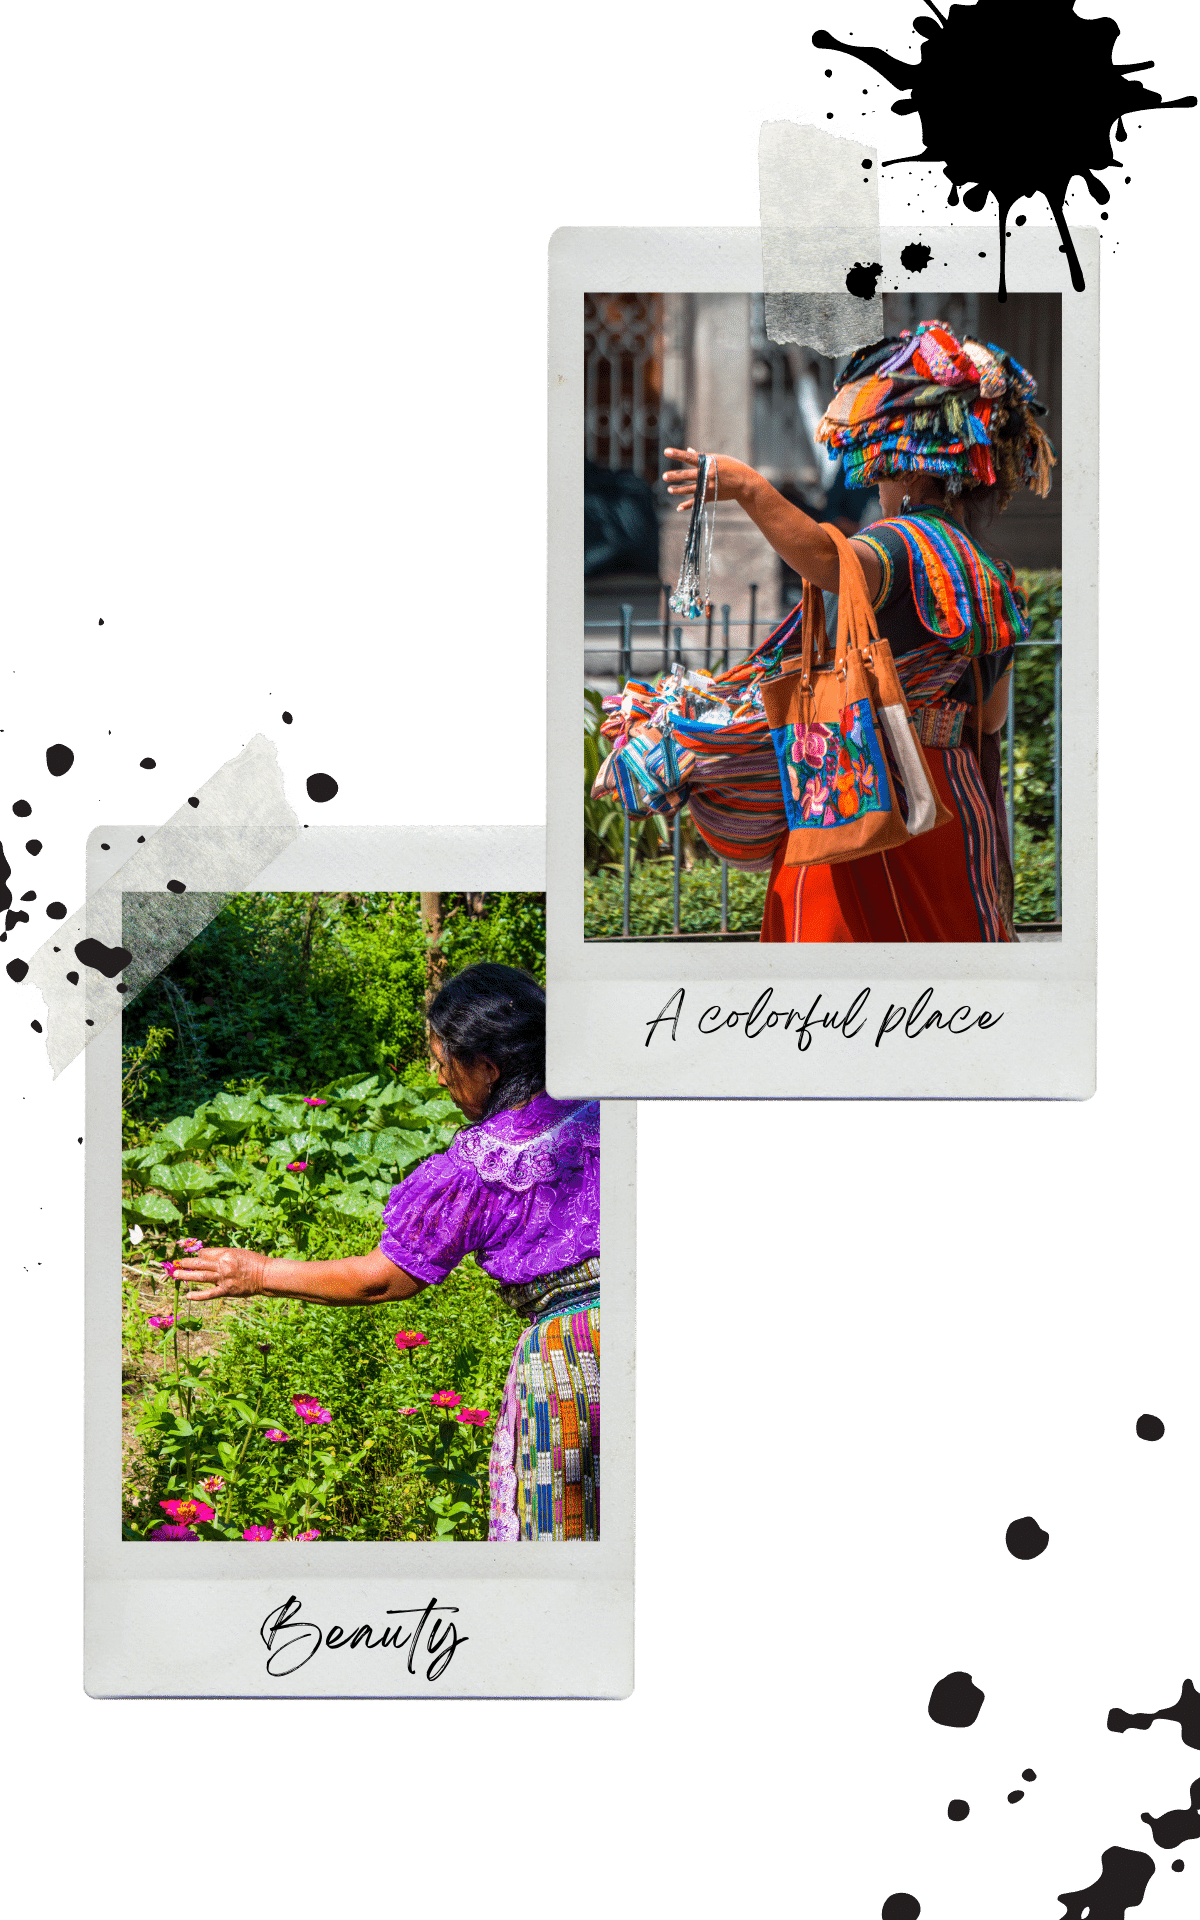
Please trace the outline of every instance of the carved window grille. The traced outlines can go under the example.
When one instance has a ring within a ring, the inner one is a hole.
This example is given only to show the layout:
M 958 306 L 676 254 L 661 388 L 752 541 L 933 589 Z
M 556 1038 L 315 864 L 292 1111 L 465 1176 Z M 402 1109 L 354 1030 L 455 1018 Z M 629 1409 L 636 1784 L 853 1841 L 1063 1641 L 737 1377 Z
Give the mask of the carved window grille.
M 587 459 L 609 469 L 630 469 L 652 486 L 658 478 L 662 400 L 662 295 L 650 293 L 591 293 L 585 295 L 585 427 Z

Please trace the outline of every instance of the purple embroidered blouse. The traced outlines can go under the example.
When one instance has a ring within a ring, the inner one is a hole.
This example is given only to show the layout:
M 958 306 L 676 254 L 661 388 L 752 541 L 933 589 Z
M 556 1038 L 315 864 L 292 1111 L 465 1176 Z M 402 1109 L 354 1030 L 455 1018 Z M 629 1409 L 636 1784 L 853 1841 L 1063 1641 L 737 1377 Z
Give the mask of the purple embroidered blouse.
M 599 1253 L 599 1104 L 556 1101 L 543 1092 L 522 1108 L 508 1110 L 460 1131 L 448 1150 L 419 1164 L 391 1194 L 384 1210 L 381 1246 L 385 1256 L 421 1282 L 438 1285 L 467 1253 L 475 1253 L 484 1269 L 503 1284 L 518 1285 L 581 1263 Z

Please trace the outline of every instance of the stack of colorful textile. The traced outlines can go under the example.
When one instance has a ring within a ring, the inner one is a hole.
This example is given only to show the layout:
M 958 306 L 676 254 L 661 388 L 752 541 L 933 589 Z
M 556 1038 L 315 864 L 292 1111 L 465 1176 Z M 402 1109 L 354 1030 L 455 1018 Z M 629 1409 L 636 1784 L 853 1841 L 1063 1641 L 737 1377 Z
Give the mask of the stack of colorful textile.
M 848 487 L 873 487 L 882 476 L 922 472 L 946 477 L 950 493 L 979 486 L 998 487 L 1002 507 L 1021 483 L 1043 497 L 1049 492 L 1054 451 L 1034 416 L 1046 411 L 1035 399 L 1036 383 L 1024 368 L 1001 349 L 966 338 L 961 342 L 936 319 L 859 351 L 844 370 L 817 434 L 833 458 L 841 457 Z

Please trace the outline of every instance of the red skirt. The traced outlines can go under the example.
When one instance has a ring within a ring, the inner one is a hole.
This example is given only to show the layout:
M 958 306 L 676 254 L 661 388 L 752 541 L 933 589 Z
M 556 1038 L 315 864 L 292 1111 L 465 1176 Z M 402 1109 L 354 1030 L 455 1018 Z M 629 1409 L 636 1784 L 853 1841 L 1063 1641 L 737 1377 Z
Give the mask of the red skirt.
M 953 820 L 888 853 L 837 864 L 784 867 L 785 838 L 779 845 L 771 871 L 760 938 L 761 942 L 1007 942 L 1001 907 L 1000 870 L 1001 845 L 997 820 L 974 750 L 963 746 L 924 750 L 932 778 Z

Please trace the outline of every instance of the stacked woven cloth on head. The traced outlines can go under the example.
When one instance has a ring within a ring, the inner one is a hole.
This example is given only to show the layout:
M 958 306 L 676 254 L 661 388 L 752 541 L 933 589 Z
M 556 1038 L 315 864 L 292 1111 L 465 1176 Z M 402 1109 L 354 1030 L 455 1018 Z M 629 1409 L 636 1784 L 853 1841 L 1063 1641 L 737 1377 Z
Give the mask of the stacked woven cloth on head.
M 873 487 L 881 477 L 922 472 L 945 477 L 949 494 L 981 486 L 997 488 L 1001 509 L 1022 483 L 1043 498 L 1049 491 L 1055 451 L 1035 417 L 1047 411 L 1036 399 L 1036 381 L 1019 363 L 998 347 L 966 338 L 960 342 L 942 322 L 934 320 L 860 350 L 844 369 L 817 433 L 832 458 L 841 457 L 847 486 Z

